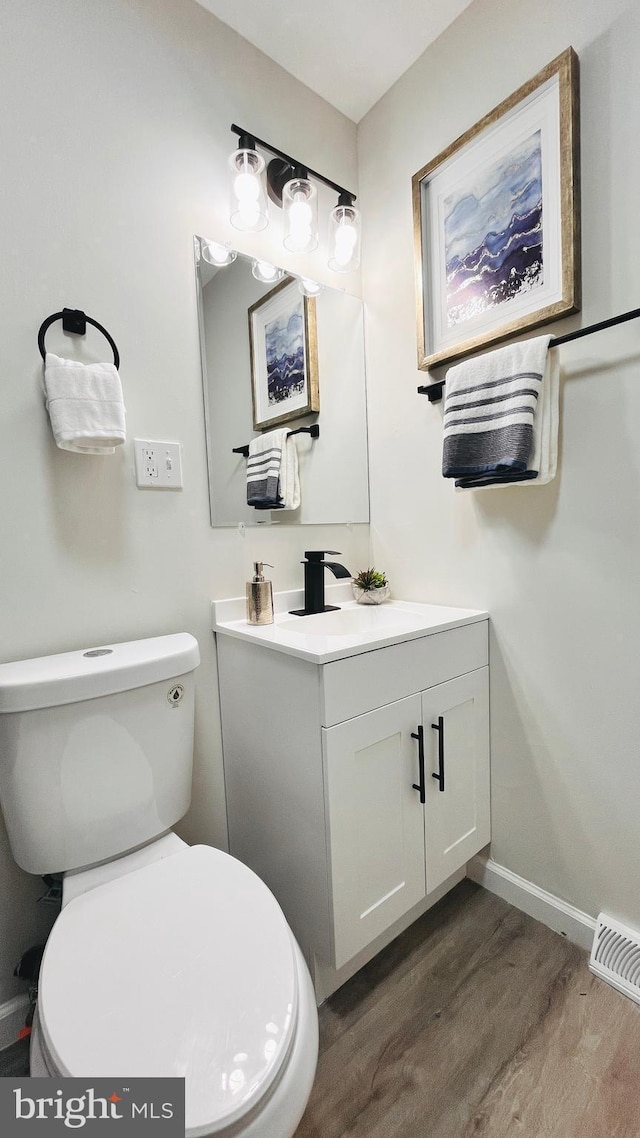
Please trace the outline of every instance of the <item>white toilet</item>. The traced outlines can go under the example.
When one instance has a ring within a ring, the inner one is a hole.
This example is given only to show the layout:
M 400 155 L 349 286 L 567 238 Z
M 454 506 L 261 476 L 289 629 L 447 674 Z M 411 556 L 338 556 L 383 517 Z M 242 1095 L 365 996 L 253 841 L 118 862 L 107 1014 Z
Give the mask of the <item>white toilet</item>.
M 0 665 L 0 800 L 14 857 L 23 870 L 40 875 L 64 871 L 62 909 L 45 948 L 31 1048 L 31 1075 L 97 1077 L 176 1076 L 185 1078 L 187 1137 L 234 1136 L 241 1138 L 291 1138 L 306 1106 L 315 1074 L 318 1046 L 317 1010 L 308 969 L 278 904 L 264 883 L 242 863 L 211 846 L 188 846 L 169 829 L 187 812 L 191 790 L 194 693 L 193 672 L 199 663 L 198 642 L 189 634 L 179 634 Z

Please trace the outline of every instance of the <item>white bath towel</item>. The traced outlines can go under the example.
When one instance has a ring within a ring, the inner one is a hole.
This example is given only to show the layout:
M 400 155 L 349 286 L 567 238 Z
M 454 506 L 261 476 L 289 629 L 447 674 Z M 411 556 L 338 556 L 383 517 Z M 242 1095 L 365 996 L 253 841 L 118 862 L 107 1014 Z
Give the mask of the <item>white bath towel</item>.
M 456 488 L 463 489 L 548 483 L 556 474 L 559 395 L 559 366 L 557 352 L 548 350 L 549 335 L 505 347 L 454 367 L 447 373 L 444 424 L 443 476 L 456 478 Z
M 247 464 L 247 503 L 255 508 L 264 510 L 275 509 L 296 510 L 300 504 L 300 490 L 297 449 L 293 438 L 288 428 L 283 428 L 259 436 L 250 442 Z
M 114 365 L 107 363 L 86 364 L 61 358 L 48 352 L 45 361 L 44 382 L 47 407 L 56 444 L 62 449 L 80 453 L 97 455 L 112 454 L 126 439 L 124 402 L 119 374 Z

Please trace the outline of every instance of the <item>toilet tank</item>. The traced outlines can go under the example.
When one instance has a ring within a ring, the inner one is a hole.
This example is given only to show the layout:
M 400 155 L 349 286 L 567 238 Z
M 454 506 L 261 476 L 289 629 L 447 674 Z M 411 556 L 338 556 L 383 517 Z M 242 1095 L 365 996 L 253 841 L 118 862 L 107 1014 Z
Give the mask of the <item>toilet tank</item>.
M 194 670 L 199 664 L 198 643 L 190 634 L 181 633 L 0 665 L 0 801 L 15 862 L 28 872 L 38 874 L 68 871 L 115 857 L 165 832 L 186 813 L 190 802 L 194 727 Z

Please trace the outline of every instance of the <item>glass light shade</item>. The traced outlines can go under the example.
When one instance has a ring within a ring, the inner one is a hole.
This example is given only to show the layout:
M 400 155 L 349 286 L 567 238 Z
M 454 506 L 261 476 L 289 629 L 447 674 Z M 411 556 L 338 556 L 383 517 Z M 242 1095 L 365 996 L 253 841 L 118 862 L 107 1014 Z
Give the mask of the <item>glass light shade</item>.
M 302 277 L 298 279 L 298 289 L 303 296 L 312 297 L 319 295 L 322 291 L 323 285 L 309 278 Z
M 204 261 L 214 266 L 221 267 L 229 265 L 235 261 L 237 257 L 236 251 L 224 245 L 214 242 L 207 242 L 201 241 L 201 254 Z
M 284 277 L 284 270 L 268 262 L 260 260 L 254 260 L 252 268 L 252 276 L 263 283 L 276 283 Z
M 338 205 L 331 211 L 329 236 L 330 246 L 329 266 L 333 271 L 342 272 L 354 271 L 360 264 L 360 213 L 353 205 Z
M 318 245 L 318 216 L 317 191 L 315 187 L 307 178 L 292 178 L 283 188 L 282 200 L 284 219 L 284 231 L 283 244 L 290 252 L 305 253 L 315 250 Z
M 264 159 L 253 149 L 242 148 L 235 151 L 229 158 L 230 184 L 230 222 L 236 228 L 243 231 L 255 232 L 264 229 L 268 224 L 267 201 L 262 173 L 265 167 Z

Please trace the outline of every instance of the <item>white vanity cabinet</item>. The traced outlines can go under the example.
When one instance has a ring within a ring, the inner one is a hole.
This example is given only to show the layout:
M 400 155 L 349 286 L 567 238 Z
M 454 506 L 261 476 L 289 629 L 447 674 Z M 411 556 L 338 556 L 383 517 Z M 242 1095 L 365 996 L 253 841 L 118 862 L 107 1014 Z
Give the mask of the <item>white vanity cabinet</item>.
M 339 971 L 411 913 L 419 914 L 446 889 L 446 882 L 490 840 L 489 789 L 488 627 L 486 614 L 472 614 L 466 623 L 440 631 L 436 620 L 426 634 L 320 663 L 216 629 L 230 852 L 252 867 L 273 890 L 311 966 Z

